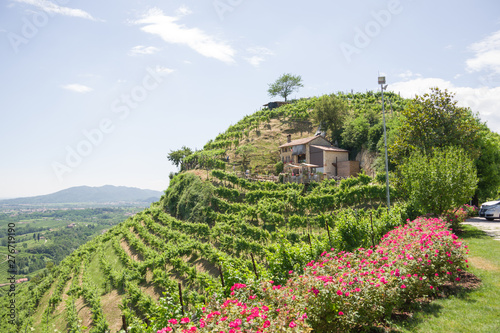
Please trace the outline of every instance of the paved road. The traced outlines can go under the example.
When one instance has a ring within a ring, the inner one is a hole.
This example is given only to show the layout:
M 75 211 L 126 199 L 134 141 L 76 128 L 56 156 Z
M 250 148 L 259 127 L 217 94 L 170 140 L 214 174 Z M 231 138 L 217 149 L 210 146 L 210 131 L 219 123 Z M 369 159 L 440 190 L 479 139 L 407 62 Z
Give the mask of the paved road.
M 466 220 L 463 224 L 468 224 L 476 227 L 484 231 L 490 236 L 494 238 L 496 240 L 500 241 L 500 220 L 497 220 L 489 221 L 484 218 L 474 217 L 476 218 L 471 218 Z

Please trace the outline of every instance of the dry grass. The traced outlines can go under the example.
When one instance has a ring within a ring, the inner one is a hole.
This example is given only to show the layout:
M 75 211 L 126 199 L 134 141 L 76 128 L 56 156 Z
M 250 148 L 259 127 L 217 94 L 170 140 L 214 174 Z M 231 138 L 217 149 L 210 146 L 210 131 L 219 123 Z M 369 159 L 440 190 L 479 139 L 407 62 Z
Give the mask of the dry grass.
M 42 321 L 43 311 L 48 305 L 48 301 L 52 295 L 56 285 L 55 281 L 47 292 L 44 295 L 41 299 L 37 308 L 34 314 L 33 315 L 33 326 L 36 327 L 41 327 Z
M 75 305 L 77 314 L 82 323 L 83 327 L 84 326 L 88 328 L 85 330 L 81 330 L 84 332 L 89 332 L 91 327 L 92 321 L 92 314 L 91 310 L 86 304 L 83 298 L 84 297 L 81 297 L 75 301 Z
M 469 262 L 474 266 L 479 269 L 483 269 L 489 271 L 500 271 L 500 268 L 490 261 L 484 258 L 480 257 L 469 257 Z
M 101 297 L 101 301 L 103 312 L 107 322 L 109 323 L 109 328 L 111 332 L 116 332 L 120 331 L 122 324 L 122 318 L 121 320 L 122 313 L 119 307 L 122 301 L 122 297 L 115 289 L 109 293 Z
M 72 278 L 67 281 L 67 282 L 63 290 L 63 292 L 61 298 L 62 300 L 58 305 L 54 312 L 54 317 L 53 315 L 55 327 L 61 331 L 64 331 L 64 329 L 67 325 L 64 317 L 65 317 L 66 301 L 68 299 L 68 295 L 67 294 L 71 286 L 73 278 Z
M 151 298 L 157 302 L 159 299 L 159 298 L 163 296 L 163 290 L 152 283 L 148 283 L 140 287 L 140 289 L 146 294 L 151 297 Z
M 235 153 L 238 147 L 247 145 L 254 148 L 254 152 L 249 154 L 250 163 L 250 167 L 256 170 L 260 173 L 267 171 L 272 173 L 274 164 L 279 161 L 279 146 L 287 141 L 287 135 L 291 133 L 292 140 L 309 137 L 315 134 L 316 129 L 312 124 L 308 123 L 302 126 L 302 133 L 295 124 L 278 119 L 271 119 L 269 123 L 260 124 L 259 128 L 250 132 L 248 137 L 244 136 L 239 142 L 239 146 L 230 148 L 227 153 L 230 158 L 230 161 L 239 164 L 242 162 L 242 156 Z
M 123 238 L 120 242 L 120 245 L 125 252 L 126 252 L 128 256 L 134 260 L 134 261 L 143 262 L 143 258 L 142 255 L 137 252 L 132 248 L 129 246 L 128 242 L 124 239 Z
M 217 267 L 207 260 L 203 258 L 199 258 L 192 262 L 192 263 L 196 268 L 198 272 L 206 273 L 214 277 L 219 277 L 219 270 Z

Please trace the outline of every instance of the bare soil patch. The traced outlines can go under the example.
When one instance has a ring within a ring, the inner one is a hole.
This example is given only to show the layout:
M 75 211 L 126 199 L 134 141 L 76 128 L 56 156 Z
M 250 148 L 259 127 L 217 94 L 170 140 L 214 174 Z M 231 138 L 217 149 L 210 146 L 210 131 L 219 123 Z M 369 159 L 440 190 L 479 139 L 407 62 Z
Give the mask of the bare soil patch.
M 56 283 L 54 281 L 49 289 L 40 300 L 39 305 L 36 311 L 33 316 L 34 320 L 33 321 L 33 326 L 36 327 L 41 327 L 43 313 L 43 309 L 45 309 L 48 305 L 48 301 L 52 295 L 53 292 L 55 288 Z
M 219 275 L 219 269 L 209 261 L 203 258 L 199 258 L 193 262 L 193 264 L 196 268 L 198 271 L 202 272 L 207 273 L 214 277 L 218 277 Z
M 122 301 L 122 296 L 116 291 L 118 290 L 114 290 L 109 293 L 101 297 L 101 302 L 103 310 L 104 315 L 106 319 L 109 324 L 109 328 L 111 332 L 119 332 L 122 328 L 122 318 L 121 320 L 122 313 L 119 307 Z
M 158 302 L 159 298 L 163 296 L 163 290 L 152 283 L 147 283 L 146 285 L 140 286 L 141 290 L 146 294 L 150 296 L 151 298 L 157 302 Z
M 82 323 L 80 323 L 88 329 L 84 330 L 82 331 L 84 332 L 89 332 L 91 327 L 92 321 L 92 313 L 90 308 L 86 306 L 86 304 L 82 296 L 79 299 L 75 301 L 75 305 L 78 316 L 82 321 Z
M 124 239 L 123 238 L 120 242 L 120 245 L 122 248 L 127 254 L 127 255 L 135 261 L 142 262 L 143 260 L 143 259 L 142 255 L 129 246 L 128 242 Z

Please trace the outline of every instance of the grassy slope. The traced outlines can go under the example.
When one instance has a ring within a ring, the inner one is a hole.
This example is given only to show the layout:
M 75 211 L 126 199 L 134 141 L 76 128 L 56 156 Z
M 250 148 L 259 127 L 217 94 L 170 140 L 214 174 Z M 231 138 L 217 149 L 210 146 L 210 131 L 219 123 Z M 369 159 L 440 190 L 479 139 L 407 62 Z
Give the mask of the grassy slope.
M 249 135 L 240 140 L 239 147 L 247 145 L 252 147 L 253 151 L 249 153 L 250 164 L 250 168 L 255 171 L 261 173 L 273 172 L 275 163 L 279 161 L 279 145 L 286 143 L 287 135 L 291 134 L 293 140 L 314 136 L 316 129 L 309 121 L 302 132 L 294 128 L 293 124 L 284 120 L 271 119 L 269 123 L 261 125 L 258 129 L 249 132 Z M 231 162 L 241 163 L 242 159 L 242 155 L 237 153 L 237 150 L 232 149 L 227 152 Z
M 403 323 L 395 323 L 394 330 L 402 332 L 500 332 L 500 242 L 494 240 L 475 227 L 463 225 L 464 232 L 461 236 L 469 245 L 470 250 L 469 265 L 469 271 L 482 281 L 481 286 L 471 291 L 463 290 L 447 298 L 436 300 L 422 307 L 421 311 L 416 312 L 411 319 Z

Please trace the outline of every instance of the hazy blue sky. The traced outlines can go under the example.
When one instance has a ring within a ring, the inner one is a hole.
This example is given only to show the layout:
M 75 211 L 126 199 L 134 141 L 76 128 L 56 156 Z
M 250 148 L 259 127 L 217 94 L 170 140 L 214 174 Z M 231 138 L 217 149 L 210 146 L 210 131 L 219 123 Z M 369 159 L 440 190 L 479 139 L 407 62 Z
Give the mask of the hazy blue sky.
M 0 5 L 1 98 L 0 147 L 0 198 L 44 194 L 77 185 L 98 186 L 108 184 L 163 190 L 168 186 L 168 173 L 175 170 L 165 155 L 183 145 L 198 148 L 244 116 L 257 110 L 268 101 L 267 88 L 280 74 L 288 72 L 302 76 L 304 87 L 291 98 L 315 96 L 333 92 L 377 90 L 378 72 L 387 76 L 388 89 L 409 97 L 435 86 L 455 92 L 458 100 L 480 114 L 492 130 L 500 132 L 500 1 L 408 1 L 333 1 L 193 0 L 189 1 L 93 0 L 1 0 Z

